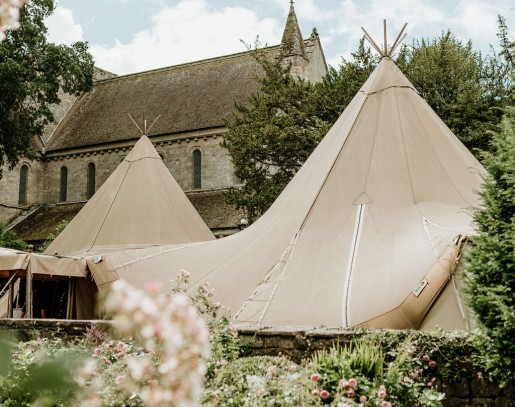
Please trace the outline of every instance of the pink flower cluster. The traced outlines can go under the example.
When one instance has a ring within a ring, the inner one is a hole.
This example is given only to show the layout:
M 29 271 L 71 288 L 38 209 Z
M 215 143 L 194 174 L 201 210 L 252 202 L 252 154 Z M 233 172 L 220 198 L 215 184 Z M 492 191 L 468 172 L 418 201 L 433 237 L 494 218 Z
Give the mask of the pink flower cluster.
M 161 292 L 160 282 L 150 282 L 146 284 L 146 293 L 136 289 L 123 280 L 118 280 L 113 283 L 112 288 L 104 303 L 106 311 L 112 315 L 121 338 L 131 337 L 140 342 L 148 355 L 126 355 L 129 377 L 120 377 L 119 383 L 124 385 L 129 391 L 138 393 L 143 402 L 148 406 L 199 406 L 198 400 L 202 389 L 203 377 L 206 371 L 206 359 L 209 355 L 209 332 L 204 322 L 186 295 L 180 294 L 169 296 Z M 125 355 L 127 348 L 124 342 L 120 341 L 114 346 L 118 355 Z
M 19 20 L 19 16 L 20 10 L 28 0 L 0 0 L 0 41 L 4 40 L 6 37 L 4 32 L 10 29 L 17 29 L 20 25 Z
M 327 390 L 323 389 L 324 390 L 313 389 L 312 391 L 312 395 L 321 397 L 323 399 L 327 399 L 330 395 L 330 394 Z M 310 376 L 310 380 L 314 382 L 318 382 L 321 378 L 321 375 L 317 373 L 315 373 Z
M 340 387 L 346 391 L 346 393 L 347 397 L 352 398 L 356 395 L 355 389 L 357 388 L 358 384 L 357 380 L 355 378 L 351 378 L 347 380 L 343 378 L 339 382 L 339 387 Z

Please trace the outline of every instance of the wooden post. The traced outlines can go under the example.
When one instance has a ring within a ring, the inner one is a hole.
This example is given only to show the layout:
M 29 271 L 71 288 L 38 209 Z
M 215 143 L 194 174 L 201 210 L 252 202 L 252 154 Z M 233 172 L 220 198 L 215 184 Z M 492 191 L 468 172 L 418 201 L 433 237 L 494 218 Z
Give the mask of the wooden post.
M 14 290 L 14 278 L 10 278 L 9 282 L 8 293 L 8 308 L 7 317 L 9 318 L 13 318 L 13 310 Z M 10 277 L 12 277 L 17 273 L 15 272 L 10 271 Z
M 361 27 L 364 33 L 365 33 L 365 37 L 369 42 L 376 50 L 381 56 L 385 56 L 380 48 L 374 41 L 365 29 L 364 27 Z
M 386 56 L 388 55 L 387 38 L 387 30 L 386 19 L 383 20 L 384 30 L 384 56 Z
M 25 318 L 29 318 L 29 319 L 33 318 L 33 302 L 32 283 L 33 279 L 32 274 L 30 270 L 30 265 L 27 270 L 26 279 L 26 294 L 25 299 L 26 297 L 25 304 L 26 311 L 25 314 Z
M 405 33 L 403 37 L 402 35 L 404 31 L 407 25 L 407 23 L 405 23 L 398 35 L 396 39 L 390 49 L 388 53 L 388 56 L 392 56 L 391 55 L 395 50 L 398 45 L 406 35 Z M 402 38 L 400 37 L 402 36 Z
M 72 319 L 73 313 L 75 294 L 75 279 L 70 277 L 69 282 L 68 293 L 67 306 L 66 319 Z

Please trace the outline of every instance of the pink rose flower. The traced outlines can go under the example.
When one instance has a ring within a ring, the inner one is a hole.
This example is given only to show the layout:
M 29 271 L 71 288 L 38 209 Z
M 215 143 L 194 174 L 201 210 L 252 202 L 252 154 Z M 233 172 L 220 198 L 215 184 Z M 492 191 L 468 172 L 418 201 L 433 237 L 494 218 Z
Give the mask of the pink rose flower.
M 344 388 L 349 387 L 349 382 L 347 380 L 343 379 L 342 378 L 339 382 L 339 387 L 340 387 Z
M 391 402 L 385 401 L 384 400 L 381 404 L 381 407 L 392 407 L 392 406 Z
M 421 358 L 425 361 L 428 362 L 431 360 L 429 356 L 426 354 Z
M 320 397 L 323 399 L 327 399 L 329 396 L 329 392 L 326 390 L 322 390 L 320 393 Z
M 259 397 L 261 397 L 265 394 L 265 390 L 264 388 L 260 388 L 257 393 Z
M 359 400 L 362 404 L 366 403 L 367 399 L 367 396 L 363 395 L 361 396 L 360 396 Z
M 311 391 L 312 395 L 317 396 L 321 393 L 319 391 L 318 389 L 314 389 Z
M 316 373 L 315 373 L 311 375 L 310 380 L 316 382 L 321 378 L 320 374 Z
M 350 378 L 348 381 L 348 385 L 353 388 L 357 387 L 357 380 L 354 378 Z
M 428 366 L 431 368 L 437 367 L 435 366 L 437 365 L 435 361 L 429 361 Z
M 378 397 L 382 399 L 386 396 L 386 391 L 384 390 L 379 390 L 377 394 Z
M 355 392 L 351 387 L 347 392 L 347 396 L 351 398 L 355 396 Z

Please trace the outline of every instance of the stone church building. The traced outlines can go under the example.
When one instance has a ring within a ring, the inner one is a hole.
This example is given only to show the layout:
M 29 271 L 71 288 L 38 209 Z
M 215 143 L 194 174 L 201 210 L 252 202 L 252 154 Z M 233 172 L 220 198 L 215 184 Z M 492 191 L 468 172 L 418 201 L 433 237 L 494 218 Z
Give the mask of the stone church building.
M 225 130 L 223 119 L 230 116 L 236 102 L 244 102 L 249 94 L 258 90 L 259 86 L 255 78 L 263 72 L 249 51 L 235 54 L 138 73 L 118 76 L 96 68 L 93 89 L 76 99 L 64 94 L 62 104 L 55 109 L 58 124 L 48 128 L 44 137 L 33 144 L 37 152 L 34 160 L 22 159 L 12 171 L 5 168 L 3 177 L 0 181 L 0 220 L 16 231 L 19 237 L 36 245 L 45 240 L 61 220 L 70 220 L 110 175 L 131 149 L 141 133 L 128 115 L 142 128 L 143 112 L 149 126 L 159 117 L 147 134 L 169 170 L 215 235 L 222 236 L 236 232 L 240 226 L 243 214 L 225 203 L 224 190 L 238 184 L 228 152 L 220 145 Z M 313 82 L 319 81 L 328 71 L 317 31 L 314 28 L 309 38 L 303 40 L 292 3 L 280 45 L 269 47 L 271 52 L 283 51 L 292 65 L 292 74 Z

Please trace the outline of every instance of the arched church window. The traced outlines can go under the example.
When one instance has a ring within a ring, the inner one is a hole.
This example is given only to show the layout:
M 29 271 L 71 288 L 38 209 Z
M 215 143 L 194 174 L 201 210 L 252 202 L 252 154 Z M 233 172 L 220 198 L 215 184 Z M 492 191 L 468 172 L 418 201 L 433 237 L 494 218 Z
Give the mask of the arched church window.
M 19 195 L 18 204 L 21 205 L 26 205 L 27 203 L 27 195 L 28 173 L 28 166 L 24 164 L 25 165 L 22 165 L 20 169 L 19 190 Z
M 96 167 L 94 163 L 90 162 L 87 167 L 87 199 L 89 199 L 93 196 L 95 192 L 96 182 Z
M 60 193 L 59 198 L 60 202 L 66 202 L 67 200 L 67 187 L 68 175 L 68 171 L 67 167 L 63 166 L 60 171 Z
M 193 189 L 199 189 L 202 187 L 201 168 L 202 155 L 201 150 L 198 149 L 194 150 L 192 154 L 193 164 Z

